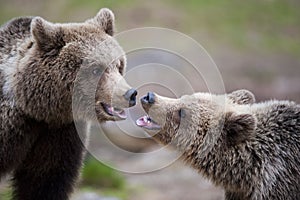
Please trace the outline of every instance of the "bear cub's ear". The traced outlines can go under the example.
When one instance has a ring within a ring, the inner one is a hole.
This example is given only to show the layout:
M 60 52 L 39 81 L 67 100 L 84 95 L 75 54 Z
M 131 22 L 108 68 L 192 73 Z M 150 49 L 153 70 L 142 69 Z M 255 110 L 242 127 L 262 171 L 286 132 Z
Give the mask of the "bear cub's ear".
M 41 50 L 43 50 L 47 52 L 49 52 L 56 49 L 58 50 L 62 48 L 65 44 L 64 40 L 63 39 L 63 33 L 62 29 L 47 21 L 40 17 L 34 17 L 31 23 L 31 33 L 34 39 L 37 43 Z
M 251 114 L 236 114 L 231 112 L 226 114 L 224 124 L 224 131 L 225 129 L 227 143 L 230 145 L 237 145 L 247 140 L 254 134 L 257 122 L 256 121 L 255 117 Z
M 114 32 L 114 26 L 115 18 L 113 13 L 110 9 L 106 8 L 102 8 L 94 18 L 90 20 L 87 21 L 90 22 L 103 29 L 105 33 L 109 34 L 107 35 L 113 36 Z
M 233 103 L 240 104 L 252 104 L 256 102 L 255 97 L 253 93 L 247 90 L 239 90 L 235 91 L 227 95 L 227 97 L 233 101 Z

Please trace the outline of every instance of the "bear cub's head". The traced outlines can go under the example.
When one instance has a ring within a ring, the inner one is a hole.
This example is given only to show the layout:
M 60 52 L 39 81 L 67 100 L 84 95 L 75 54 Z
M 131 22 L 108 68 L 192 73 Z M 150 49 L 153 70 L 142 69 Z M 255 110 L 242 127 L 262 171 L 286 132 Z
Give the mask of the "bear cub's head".
M 206 149 L 215 142 L 221 139 L 227 146 L 238 145 L 244 142 L 251 137 L 256 127 L 256 118 L 251 112 L 251 106 L 255 101 L 254 95 L 250 92 L 246 90 L 239 90 L 226 95 L 214 95 L 206 93 L 196 93 L 192 95 L 185 95 L 178 99 L 174 99 L 160 96 L 154 93 L 150 92 L 145 96 L 141 98 L 142 105 L 147 115 L 138 119 L 135 123 L 141 127 L 158 141 L 164 144 L 170 144 L 184 151 L 189 151 L 197 154 Z
M 135 105 L 137 92 L 128 85 L 123 77 L 126 69 L 126 58 L 124 52 L 118 43 L 113 37 L 114 29 L 114 14 L 108 9 L 105 8 L 100 10 L 95 17 L 82 23 L 70 23 L 62 24 L 49 22 L 40 17 L 33 17 L 30 24 L 28 34 L 23 43 L 17 48 L 19 53 L 14 66 L 9 69 L 3 69 L 6 78 L 5 91 L 16 107 L 20 109 L 30 116 L 40 121 L 64 123 L 71 121 L 76 117 L 80 119 L 97 119 L 101 121 L 126 119 L 126 115 L 123 109 Z

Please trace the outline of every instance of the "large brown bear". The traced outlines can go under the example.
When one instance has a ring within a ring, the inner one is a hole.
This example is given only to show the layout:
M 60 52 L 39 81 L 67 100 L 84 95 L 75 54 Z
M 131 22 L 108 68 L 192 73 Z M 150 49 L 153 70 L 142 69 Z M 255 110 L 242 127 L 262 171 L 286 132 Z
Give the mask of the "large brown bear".
M 137 120 L 137 125 L 143 128 L 158 141 L 164 144 L 170 144 L 182 152 L 184 160 L 217 185 L 225 189 L 226 200 L 293 200 L 300 199 L 300 106 L 293 102 L 287 101 L 269 101 L 261 103 L 256 103 L 253 94 L 246 90 L 239 90 L 227 95 L 215 95 L 204 93 L 199 93 L 184 96 L 178 99 L 166 98 L 150 92 L 141 99 L 142 105 L 148 115 Z
M 0 177 L 12 171 L 14 191 L 13 195 L 15 200 L 64 200 L 68 199 L 79 174 L 84 152 L 83 137 L 78 136 L 74 120 L 76 120 L 76 126 L 83 131 L 87 120 L 92 120 L 96 118 L 100 121 L 117 120 L 125 119 L 126 115 L 123 109 L 134 105 L 137 92 L 129 86 L 123 78 L 126 64 L 124 52 L 112 36 L 114 31 L 114 14 L 108 9 L 101 9 L 95 17 L 82 23 L 58 24 L 51 23 L 39 17 L 24 17 L 11 20 L 0 28 L 0 140 Z M 80 71 L 81 76 L 77 76 Z M 78 103 L 73 105 L 74 101 Z

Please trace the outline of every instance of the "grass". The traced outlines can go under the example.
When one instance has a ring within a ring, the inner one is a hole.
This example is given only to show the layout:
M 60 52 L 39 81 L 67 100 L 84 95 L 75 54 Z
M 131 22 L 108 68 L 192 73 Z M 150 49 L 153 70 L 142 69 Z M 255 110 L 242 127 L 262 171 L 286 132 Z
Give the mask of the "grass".
M 128 197 L 129 190 L 126 186 L 125 180 L 123 176 L 113 169 L 107 166 L 102 164 L 98 161 L 92 157 L 88 157 L 85 162 L 84 167 L 82 173 L 82 181 L 80 187 L 82 191 L 92 191 L 101 194 L 101 196 L 112 196 L 117 197 L 124 200 Z M 12 191 L 9 187 L 5 189 L 0 191 L 0 200 L 10 200 L 12 197 Z
M 100 0 L 102 1 L 96 0 L 90 0 L 87 2 L 88 1 L 76 0 L 71 0 L 73 1 L 68 1 L 68 3 L 66 4 L 68 8 L 72 10 L 72 9 L 85 8 L 95 9 L 97 10 L 102 7 L 110 7 L 108 8 L 119 7 L 125 5 L 131 4 L 135 2 L 136 1 L 128 0 L 124 0 L 120 1 L 118 0 Z
M 130 189 L 127 187 L 125 179 L 123 176 L 113 169 L 101 163 L 92 157 L 90 157 L 86 160 L 82 173 L 82 179 L 81 190 L 84 191 L 90 191 L 95 192 L 101 194 L 101 196 L 111 196 L 116 197 L 123 200 L 127 200 L 130 192 Z
M 185 25 L 187 30 L 195 30 L 194 26 L 198 26 L 197 28 L 207 29 L 209 33 L 213 35 L 214 38 L 218 38 L 229 43 L 233 43 L 238 47 L 267 48 L 268 50 L 281 51 L 296 54 L 300 53 L 300 42 L 299 38 L 300 32 L 300 14 L 299 10 L 300 4 L 294 1 L 270 0 L 256 0 L 250 1 L 228 0 L 192 0 L 186 1 L 174 0 L 169 2 L 176 2 L 177 6 L 184 10 L 187 14 L 186 24 Z
M 125 184 L 125 180 L 123 176 L 121 176 L 118 172 L 94 159 L 95 158 L 89 157 L 85 163 L 82 173 L 82 184 L 85 185 L 92 187 L 95 187 L 120 189 L 124 188 Z
M 11 200 L 12 198 L 12 190 L 9 188 L 6 189 L 2 191 L 0 191 L 0 199 L 3 200 Z
M 2 24 L 14 17 L 21 16 L 36 16 L 36 15 L 44 17 L 52 21 L 63 22 L 67 22 L 81 20 L 92 16 L 98 12 L 100 8 L 108 7 L 112 9 L 119 8 L 124 6 L 131 5 L 136 1 L 134 0 L 121 0 L 123 1 L 115 0 L 91 0 L 87 1 L 79 0 L 51 0 L 53 1 L 46 0 L 44 1 L 32 0 L 16 0 L 11 2 L 7 1 L 1 2 L 0 11 L 0 24 Z M 29 3 L 25 2 L 29 1 Z
M 180 30 L 187 32 L 200 32 L 204 30 L 210 34 L 217 42 L 221 41 L 239 48 L 249 48 L 254 50 L 267 49 L 268 51 L 292 53 L 296 55 L 300 53 L 300 14 L 299 10 L 300 6 L 299 2 L 292 0 L 254 0 L 250 1 L 230 0 L 191 0 L 187 1 L 175 0 L 167 0 L 162 2 L 169 11 L 178 13 Z M 91 16 L 97 12 L 101 7 L 108 7 L 114 10 L 131 12 L 136 10 L 127 8 L 142 8 L 146 5 L 144 1 L 130 0 L 125 0 L 121 1 L 117 0 L 92 0 L 88 1 L 78 0 L 67 0 L 61 1 L 57 0 L 49 1 L 38 1 L 34 4 L 24 4 L 21 0 L 17 0 L 12 2 L 2 2 L 0 9 L 0 22 L 3 23 L 14 16 L 31 14 L 36 15 L 41 15 L 55 21 L 61 21 L 80 20 Z M 159 14 L 163 15 L 163 12 L 157 12 L 154 10 L 160 8 L 161 2 L 153 0 L 152 4 L 157 4 L 157 8 L 155 6 L 151 7 L 151 15 Z M 119 19 L 117 23 L 130 24 L 130 18 Z M 143 21 L 144 25 L 149 23 Z M 152 21 L 149 17 L 148 21 Z

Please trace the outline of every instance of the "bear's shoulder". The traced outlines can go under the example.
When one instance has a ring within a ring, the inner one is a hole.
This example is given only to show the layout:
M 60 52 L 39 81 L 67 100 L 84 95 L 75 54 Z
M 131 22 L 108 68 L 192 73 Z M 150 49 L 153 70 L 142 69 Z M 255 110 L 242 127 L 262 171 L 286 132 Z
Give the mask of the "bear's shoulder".
M 258 104 L 254 107 L 256 107 L 255 111 L 256 115 L 259 118 L 258 121 L 260 125 L 265 127 L 264 130 L 269 130 L 267 131 L 272 132 L 281 133 L 277 135 L 281 135 L 288 132 L 292 134 L 296 137 L 300 139 L 300 105 L 292 101 L 281 101 L 274 100 L 270 101 Z
M 300 105 L 293 101 L 273 100 L 269 100 L 271 101 L 267 101 L 258 103 L 252 105 L 253 108 L 260 110 L 265 110 L 265 112 L 269 111 L 276 112 L 274 111 L 279 111 L 279 113 L 285 112 L 293 110 L 295 111 L 299 111 L 300 109 Z

